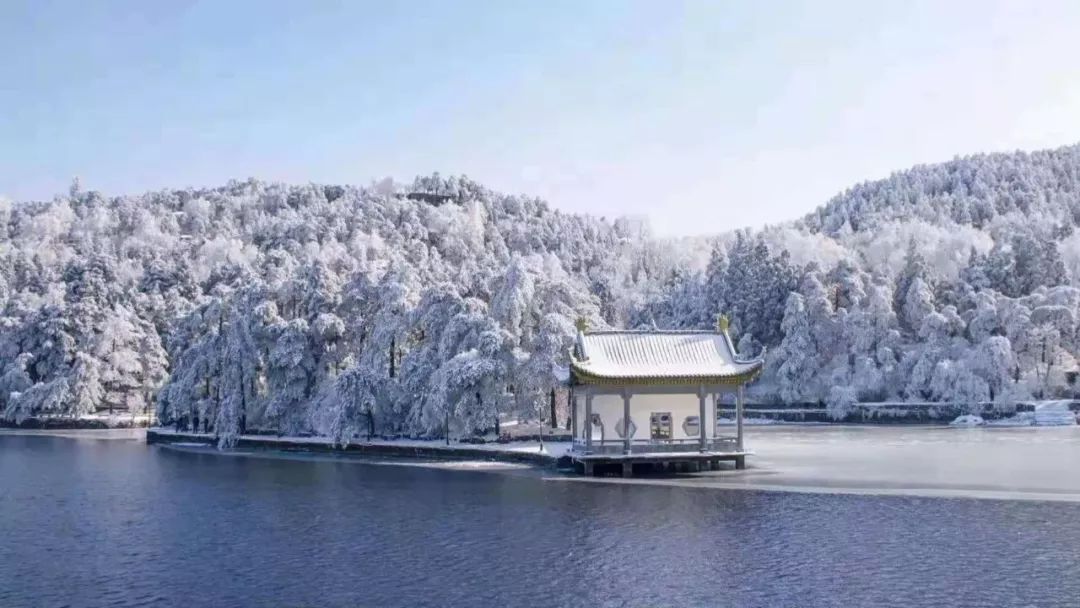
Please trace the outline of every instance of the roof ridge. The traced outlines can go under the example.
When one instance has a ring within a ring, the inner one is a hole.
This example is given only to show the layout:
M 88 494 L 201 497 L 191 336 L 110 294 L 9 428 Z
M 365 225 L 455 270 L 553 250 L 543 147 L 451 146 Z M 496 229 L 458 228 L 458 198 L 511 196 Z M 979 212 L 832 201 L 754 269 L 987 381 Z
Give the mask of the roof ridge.
M 648 330 L 617 330 L 588 330 L 583 332 L 585 336 L 602 335 L 634 334 L 641 335 L 657 335 L 680 334 L 692 334 L 723 335 L 715 330 L 699 329 L 682 329 L 662 330 L 658 329 Z

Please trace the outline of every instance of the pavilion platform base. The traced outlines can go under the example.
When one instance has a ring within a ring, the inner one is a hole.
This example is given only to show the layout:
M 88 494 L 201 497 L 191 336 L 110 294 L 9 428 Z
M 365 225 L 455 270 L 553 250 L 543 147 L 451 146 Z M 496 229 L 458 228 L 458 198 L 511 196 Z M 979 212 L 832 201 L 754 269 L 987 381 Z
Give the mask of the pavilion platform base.
M 746 457 L 752 452 L 743 451 L 739 452 L 696 452 L 674 453 L 638 453 L 626 455 L 604 454 L 570 454 L 576 471 L 586 476 L 613 476 L 631 477 L 637 474 L 680 474 L 722 470 L 724 461 L 732 462 L 735 469 L 745 469 Z

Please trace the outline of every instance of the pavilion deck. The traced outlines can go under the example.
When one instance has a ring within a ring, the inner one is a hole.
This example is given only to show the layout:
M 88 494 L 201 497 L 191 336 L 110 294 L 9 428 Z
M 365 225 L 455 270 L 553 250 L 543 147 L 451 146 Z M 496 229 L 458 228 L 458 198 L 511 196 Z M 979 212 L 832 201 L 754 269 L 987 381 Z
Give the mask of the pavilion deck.
M 635 464 L 640 469 L 671 471 L 719 470 L 721 461 L 733 461 L 736 469 L 745 469 L 745 457 L 752 453 L 740 448 L 738 437 L 717 437 L 708 439 L 703 451 L 700 439 L 650 440 L 631 440 L 630 451 L 626 451 L 626 442 L 621 439 L 593 440 L 589 450 L 584 440 L 576 439 L 569 455 L 576 468 L 589 477 L 602 470 L 614 468 L 625 477 L 633 476 Z

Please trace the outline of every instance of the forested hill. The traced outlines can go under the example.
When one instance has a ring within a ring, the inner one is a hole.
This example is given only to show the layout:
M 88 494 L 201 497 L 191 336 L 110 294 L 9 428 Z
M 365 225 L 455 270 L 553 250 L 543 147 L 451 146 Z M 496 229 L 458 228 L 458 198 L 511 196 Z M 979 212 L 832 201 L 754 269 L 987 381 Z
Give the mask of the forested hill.
M 973 404 L 1063 393 L 1076 349 L 1080 242 L 1074 231 L 1080 207 L 1080 147 L 1045 152 L 976 156 L 915 169 L 855 187 L 807 217 L 791 224 L 719 235 L 712 243 L 654 238 L 642 223 L 562 213 L 533 198 L 498 194 L 465 178 L 424 177 L 408 185 L 384 181 L 365 187 L 232 182 L 222 187 L 109 198 L 77 187 L 50 202 L 9 203 L 0 207 L 0 411 L 10 420 L 35 415 L 81 415 L 97 410 L 156 411 L 160 419 L 211 428 L 226 443 L 243 428 L 325 434 L 344 442 L 361 432 L 439 435 L 449 419 L 451 434 L 462 435 L 490 428 L 499 413 L 534 414 L 545 406 L 564 368 L 577 317 L 595 326 L 708 327 L 724 311 L 744 351 L 769 346 L 767 373 L 754 389 L 757 399 L 824 402 L 839 410 L 858 400 L 942 400 Z
M 164 418 L 197 416 L 226 432 L 240 424 L 347 434 L 363 408 L 365 423 L 386 431 L 434 432 L 444 424 L 443 408 L 461 409 L 455 420 L 463 433 L 492 424 L 497 409 L 531 406 L 551 384 L 552 363 L 563 364 L 576 319 L 582 315 L 598 327 L 638 307 L 651 282 L 679 253 L 649 237 L 640 223 L 564 214 L 537 200 L 496 194 L 466 179 L 431 176 L 405 186 L 384 182 L 366 188 L 236 182 L 214 189 L 156 192 L 134 197 L 107 198 L 74 185 L 69 195 L 47 203 L 6 204 L 1 211 L 0 293 L 5 314 L 0 321 L 0 404 L 7 419 L 46 414 L 80 415 L 103 409 L 145 411 L 155 400 Z M 513 399 L 504 389 L 513 381 Z
M 1012 228 L 1028 219 L 1038 222 L 1037 229 L 1053 228 L 1080 221 L 1080 144 L 1052 150 L 1024 153 L 974 155 L 939 164 L 922 165 L 894 174 L 887 179 L 860 184 L 839 195 L 804 218 L 801 224 L 811 231 L 836 236 L 853 231 L 874 230 L 891 222 L 906 222 L 916 219 L 940 225 L 957 224 L 989 231 Z

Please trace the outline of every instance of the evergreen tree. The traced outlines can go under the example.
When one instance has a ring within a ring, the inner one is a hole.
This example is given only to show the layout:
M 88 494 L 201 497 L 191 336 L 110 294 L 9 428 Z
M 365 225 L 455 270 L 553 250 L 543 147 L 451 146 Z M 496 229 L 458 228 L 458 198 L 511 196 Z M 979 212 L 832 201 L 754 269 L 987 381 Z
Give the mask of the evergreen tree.
M 915 281 L 920 281 L 925 285 L 929 280 L 926 262 L 921 253 L 917 242 L 912 238 L 908 244 L 907 252 L 904 259 L 904 266 L 896 280 L 896 287 L 894 291 L 894 307 L 904 327 L 917 331 L 917 326 L 911 326 L 909 317 L 906 313 L 906 304 L 912 285 Z

